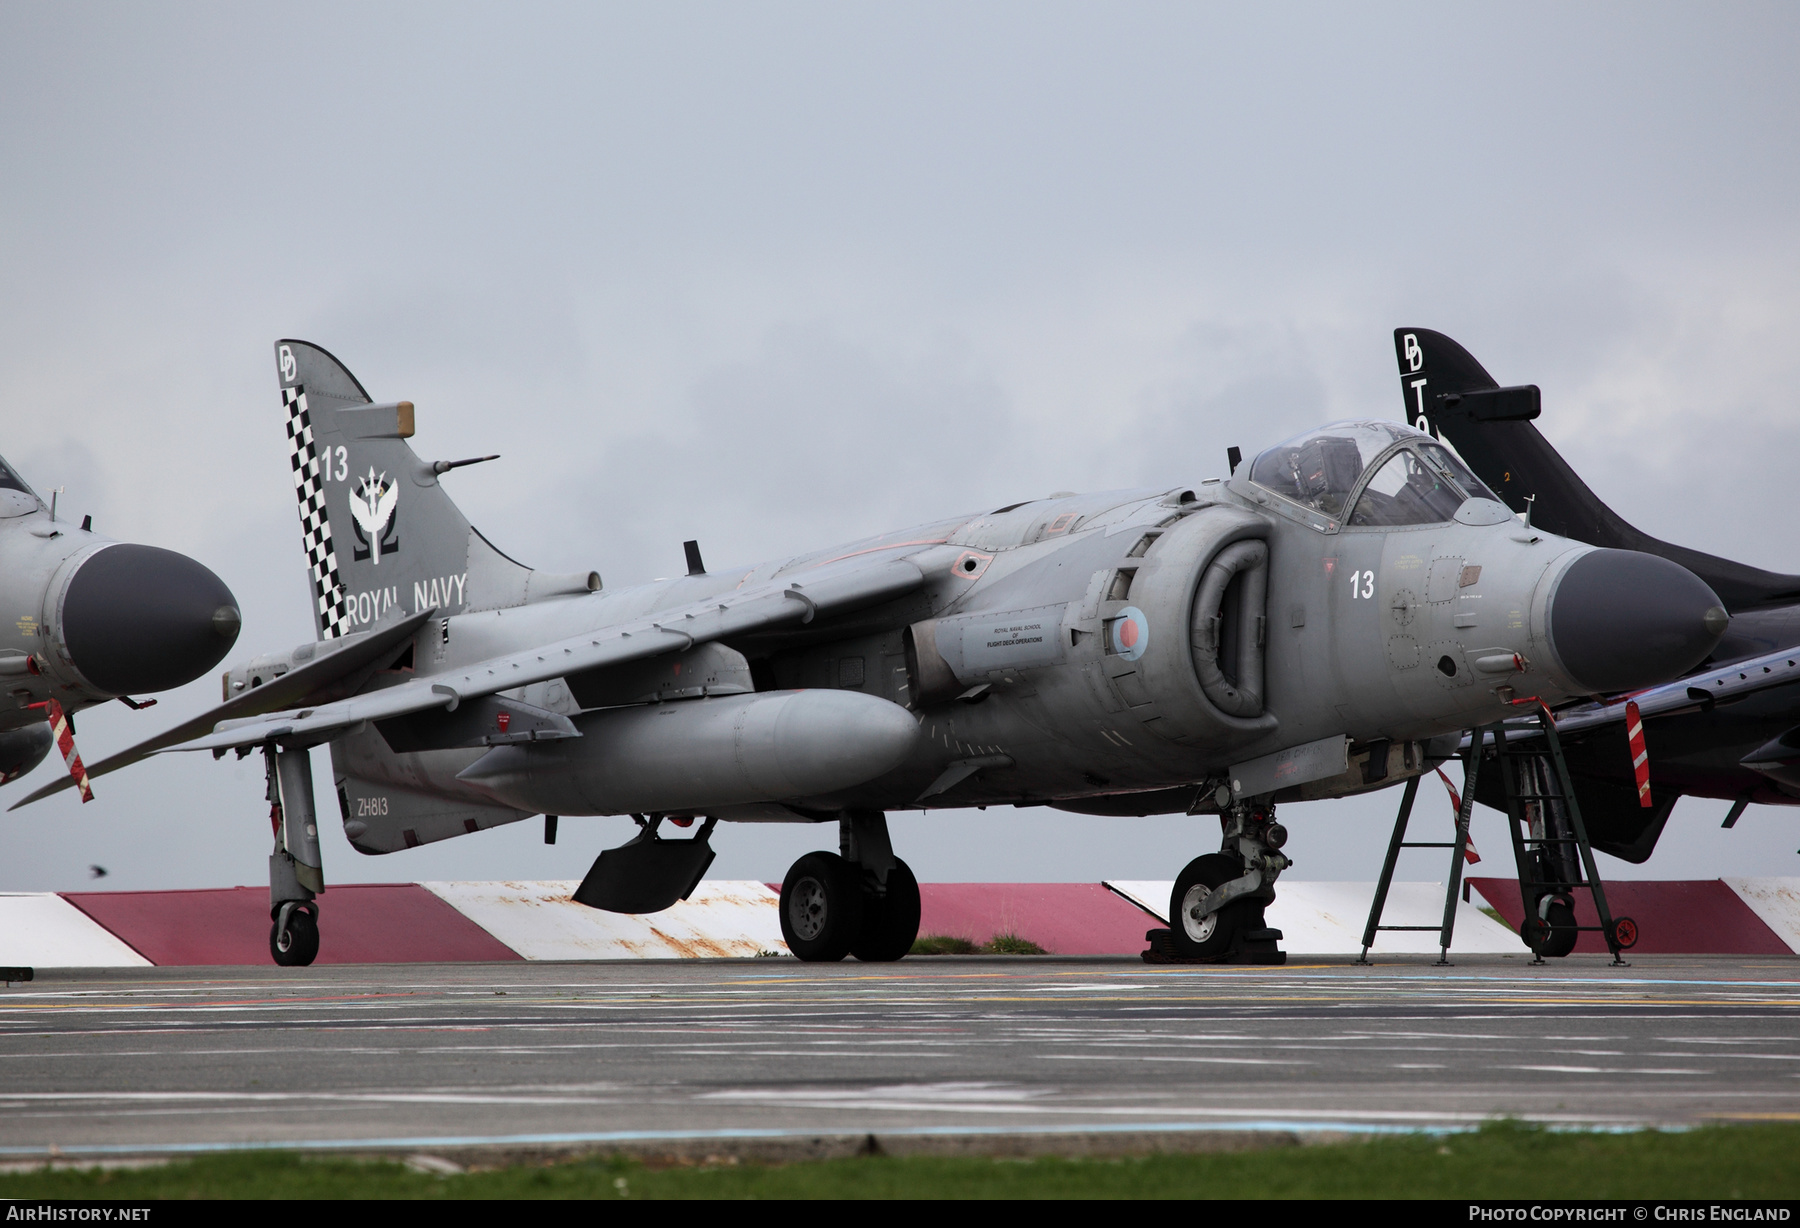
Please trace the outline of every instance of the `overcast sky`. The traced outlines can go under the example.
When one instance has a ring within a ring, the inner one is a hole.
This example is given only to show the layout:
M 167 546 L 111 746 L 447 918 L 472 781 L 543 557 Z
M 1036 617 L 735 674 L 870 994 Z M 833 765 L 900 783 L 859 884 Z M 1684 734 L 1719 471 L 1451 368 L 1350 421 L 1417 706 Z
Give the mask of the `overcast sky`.
M 547 570 L 600 569 L 611 587 L 675 572 L 690 536 L 713 565 L 754 561 L 925 519 L 1070 489 L 1187 483 L 1222 474 L 1228 444 L 1253 451 L 1325 419 L 1400 415 L 1390 330 L 1416 324 L 1456 336 L 1502 381 L 1543 387 L 1543 431 L 1621 514 L 1659 537 L 1797 573 L 1795 456 L 1800 454 L 1800 8 L 1777 5 L 638 4 L 46 5 L 0 0 L 0 452 L 103 533 L 189 552 L 227 580 L 246 614 L 235 659 L 312 638 L 270 342 L 300 336 L 333 350 L 378 398 L 415 400 L 423 456 L 505 455 L 446 481 L 466 513 L 505 551 Z M 0 890 L 77 890 L 97 863 L 119 889 L 262 883 L 269 836 L 255 763 L 168 756 L 100 782 L 88 807 L 61 798 L 0 819 Z M 929 880 L 1167 878 L 1217 839 L 1212 819 L 1104 820 L 1009 809 L 896 819 L 897 850 Z M 327 881 L 578 876 L 629 821 L 569 818 L 554 850 L 534 822 L 379 859 L 359 856 L 324 822 Z M 1637 875 L 1800 874 L 1800 811 L 1758 807 L 1721 833 L 1724 804 L 1686 800 L 1657 854 Z M 1397 796 L 1287 808 L 1297 878 L 1373 879 Z M 94 760 L 217 700 L 210 677 L 137 714 L 115 704 L 80 718 L 82 751 Z M 796 854 L 836 840 L 815 827 L 724 829 L 714 875 L 779 879 Z M 1485 813 L 1476 842 L 1507 864 L 1501 819 Z M 50 778 L 49 762 L 0 804 Z M 1402 877 L 1440 878 L 1421 856 Z

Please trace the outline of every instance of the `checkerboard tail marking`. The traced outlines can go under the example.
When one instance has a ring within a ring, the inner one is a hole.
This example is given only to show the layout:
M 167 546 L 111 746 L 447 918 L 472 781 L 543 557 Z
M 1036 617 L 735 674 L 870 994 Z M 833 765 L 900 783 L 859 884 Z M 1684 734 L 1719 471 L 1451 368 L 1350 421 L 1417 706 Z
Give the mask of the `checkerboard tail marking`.
M 292 467 L 307 562 L 312 582 L 321 638 L 334 639 L 348 632 L 347 606 L 332 538 L 324 492 L 321 465 L 314 445 L 313 430 L 304 386 L 297 385 L 283 390 Z

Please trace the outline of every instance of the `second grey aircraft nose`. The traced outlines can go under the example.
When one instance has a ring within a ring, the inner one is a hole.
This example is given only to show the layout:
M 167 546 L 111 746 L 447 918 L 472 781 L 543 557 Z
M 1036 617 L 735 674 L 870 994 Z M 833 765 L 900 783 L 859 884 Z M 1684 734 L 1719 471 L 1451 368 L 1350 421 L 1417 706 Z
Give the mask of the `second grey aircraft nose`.
M 235 597 L 221 580 L 201 563 L 176 552 L 135 543 L 106 546 L 83 562 L 71 580 L 62 603 L 62 635 L 77 670 L 96 687 L 115 694 L 160 691 L 185 684 L 211 669 L 226 655 L 238 636 L 240 616 Z
M 1671 681 L 1706 657 L 1722 637 L 1729 619 L 1718 597 L 1704 581 L 1680 565 L 1662 557 L 1633 551 L 1597 549 L 1576 560 L 1561 576 L 1551 596 L 1547 614 L 1550 645 L 1567 674 L 1594 693 L 1626 691 Z

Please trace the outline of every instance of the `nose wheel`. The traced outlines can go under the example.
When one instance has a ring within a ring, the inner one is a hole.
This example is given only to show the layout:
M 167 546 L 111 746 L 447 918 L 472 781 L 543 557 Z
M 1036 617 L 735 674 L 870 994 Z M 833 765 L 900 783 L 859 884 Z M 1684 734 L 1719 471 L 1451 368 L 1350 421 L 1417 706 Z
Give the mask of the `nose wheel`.
M 1240 931 L 1263 928 L 1264 921 L 1262 901 L 1247 899 L 1235 900 L 1213 911 L 1201 913 L 1203 902 L 1214 890 L 1239 877 L 1242 872 L 1237 863 L 1223 854 L 1208 854 L 1192 860 L 1176 879 L 1170 905 L 1171 935 L 1178 955 L 1185 959 L 1210 960 L 1224 956 L 1231 950 Z
M 1183 869 L 1173 885 L 1169 908 L 1170 929 L 1149 931 L 1150 949 L 1142 953 L 1146 962 L 1178 962 L 1284 964 L 1286 955 L 1279 950 L 1280 931 L 1266 927 L 1264 909 L 1275 898 L 1274 881 L 1292 863 L 1278 851 L 1286 844 L 1287 831 L 1273 819 L 1272 807 L 1266 804 L 1231 803 L 1228 789 L 1219 789 L 1223 835 L 1221 852 L 1197 857 Z

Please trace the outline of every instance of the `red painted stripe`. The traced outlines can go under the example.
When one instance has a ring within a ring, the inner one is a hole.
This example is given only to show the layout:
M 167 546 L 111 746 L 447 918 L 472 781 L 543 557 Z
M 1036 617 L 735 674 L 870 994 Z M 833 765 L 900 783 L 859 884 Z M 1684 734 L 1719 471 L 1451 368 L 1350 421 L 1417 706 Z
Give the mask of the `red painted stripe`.
M 1452 806 L 1453 827 L 1460 818 L 1462 800 L 1460 795 L 1440 766 L 1436 771 L 1448 791 Z M 1479 863 L 1481 859 L 1470 837 L 1465 843 L 1465 862 L 1471 865 Z
M 57 700 L 52 697 L 47 700 L 49 717 L 55 739 L 68 771 L 78 787 L 82 802 L 86 803 L 94 800 L 88 775 L 75 746 L 72 729 L 65 712 Z
M 1641 807 L 1648 808 L 1653 806 L 1650 789 L 1647 749 L 1640 711 L 1635 701 L 1629 701 L 1626 706 L 1629 745 Z
M 1724 883 L 1718 880 L 1667 881 L 1622 880 L 1603 884 L 1613 917 L 1630 916 L 1638 925 L 1640 938 L 1634 950 L 1644 953 L 1743 954 L 1790 954 L 1788 946 Z M 1468 880 L 1516 931 L 1524 919 L 1517 879 L 1475 877 Z M 1598 919 L 1588 890 L 1572 892 L 1578 925 L 1598 925 Z M 1576 952 L 1606 953 L 1607 947 L 1598 931 L 1579 935 Z
M 158 966 L 269 965 L 270 897 L 266 886 L 193 891 L 64 893 L 63 897 Z M 515 961 L 522 957 L 430 891 L 414 884 L 357 885 L 333 886 L 320 898 L 321 942 L 318 964 Z

